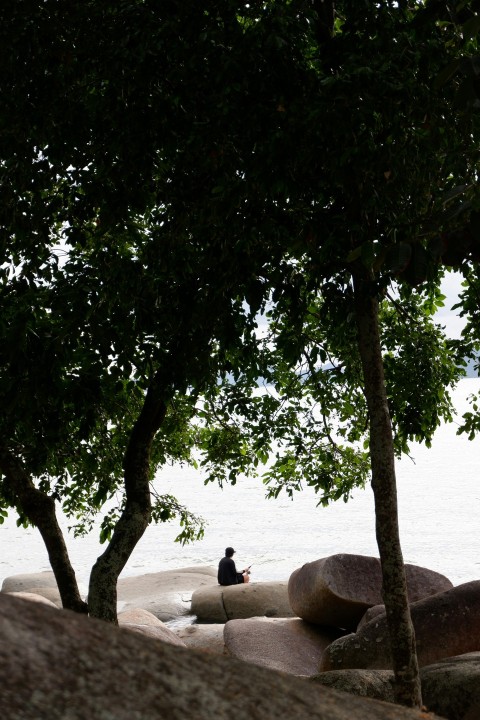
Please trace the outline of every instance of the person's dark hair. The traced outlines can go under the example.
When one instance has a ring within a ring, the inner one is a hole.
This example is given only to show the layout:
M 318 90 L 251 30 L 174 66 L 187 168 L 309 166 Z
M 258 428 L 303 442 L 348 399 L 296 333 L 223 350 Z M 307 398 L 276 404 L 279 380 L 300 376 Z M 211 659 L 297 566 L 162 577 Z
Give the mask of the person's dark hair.
M 228 557 L 232 557 L 235 552 L 235 550 L 231 547 L 227 547 L 225 550 L 225 556 Z

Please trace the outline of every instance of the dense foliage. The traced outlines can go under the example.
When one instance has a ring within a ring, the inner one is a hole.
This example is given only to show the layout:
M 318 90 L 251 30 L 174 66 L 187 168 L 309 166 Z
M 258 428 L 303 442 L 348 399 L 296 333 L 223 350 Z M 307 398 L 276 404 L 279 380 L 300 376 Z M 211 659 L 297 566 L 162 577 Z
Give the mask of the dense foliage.
M 54 498 L 87 529 L 92 517 L 121 485 L 125 493 L 120 508 L 105 517 L 101 536 L 111 542 L 92 571 L 89 598 L 90 612 L 114 621 L 116 578 L 152 516 L 151 482 L 156 468 L 168 458 L 190 460 L 195 449 L 213 478 L 232 480 L 277 453 L 267 476 L 271 495 L 312 483 L 325 501 L 345 496 L 371 473 L 377 508 L 377 526 L 392 644 L 408 614 L 395 504 L 394 452 L 407 452 L 410 440 L 430 440 L 437 424 L 451 412 L 447 388 L 459 375 L 450 348 L 430 318 L 442 300 L 437 287 L 445 265 L 463 268 L 475 288 L 478 223 L 477 17 L 474 3 L 392 2 L 281 0 L 245 4 L 230 0 L 124 0 L 111 3 L 19 0 L 0 10 L 0 224 L 2 257 L 0 267 L 0 434 L 1 505 L 17 507 L 21 519 L 41 524 L 58 580 L 69 565 L 54 523 Z M 419 703 L 412 634 L 395 659 L 400 700 Z M 152 515 L 163 521 L 180 514 L 183 540 L 197 533 L 195 519 L 170 496 L 157 499 Z M 465 309 L 473 317 L 474 290 L 465 295 Z M 267 325 L 263 341 L 256 326 L 260 316 Z M 71 606 L 79 606 L 70 572 Z M 409 666 L 402 696 L 400 667 Z M 259 377 L 272 392 L 258 392 Z

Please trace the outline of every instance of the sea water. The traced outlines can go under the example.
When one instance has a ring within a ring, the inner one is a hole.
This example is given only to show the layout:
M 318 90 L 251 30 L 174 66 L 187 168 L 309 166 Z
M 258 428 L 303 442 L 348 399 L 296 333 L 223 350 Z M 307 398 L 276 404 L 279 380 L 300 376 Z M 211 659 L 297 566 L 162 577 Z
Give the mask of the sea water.
M 339 501 L 326 508 L 318 506 L 318 498 L 312 489 L 306 488 L 291 499 L 281 495 L 277 500 L 266 500 L 264 486 L 259 478 L 249 478 L 222 489 L 212 484 L 205 486 L 201 472 L 190 468 L 168 467 L 158 473 L 155 484 L 159 493 L 170 493 L 207 522 L 204 539 L 183 547 L 173 541 L 180 529 L 176 523 L 169 523 L 150 526 L 135 549 L 122 574 L 129 576 L 199 565 L 216 565 L 229 544 L 237 550 L 235 558 L 239 569 L 252 564 L 252 581 L 287 580 L 293 570 L 307 562 L 337 553 L 354 553 L 377 556 L 373 496 L 370 486 L 356 490 L 348 503 Z M 463 435 L 457 436 L 458 422 L 438 428 L 431 450 L 417 444 L 412 447 L 411 456 L 396 463 L 400 530 L 404 560 L 445 574 L 455 585 L 480 577 L 480 547 L 479 532 L 480 504 L 480 438 L 470 441 Z M 46 552 L 37 529 L 17 528 L 12 514 L 0 528 L 0 584 L 7 575 L 50 570 Z M 98 541 L 98 531 L 77 540 L 67 530 L 70 521 L 60 518 L 72 562 L 82 589 L 86 589 L 91 567 L 104 548 Z M 452 395 L 459 418 L 468 408 L 468 395 L 480 391 L 480 378 L 462 380 Z

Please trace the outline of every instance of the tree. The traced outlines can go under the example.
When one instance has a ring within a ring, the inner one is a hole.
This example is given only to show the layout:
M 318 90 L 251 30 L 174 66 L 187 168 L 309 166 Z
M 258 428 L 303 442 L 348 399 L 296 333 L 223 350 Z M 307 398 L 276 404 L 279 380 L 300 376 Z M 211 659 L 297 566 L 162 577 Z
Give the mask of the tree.
M 167 8 L 160 8 L 164 26 L 142 4 L 126 3 L 120 7 L 89 3 L 73 8 L 57 4 L 21 5 L 4 12 L 4 27 L 8 43 L 1 85 L 9 99 L 2 118 L 6 131 L 1 149 L 3 180 L 3 212 L 1 220 L 7 240 L 5 259 L 15 268 L 4 273 L 4 287 L 19 334 L 6 332 L 11 343 L 4 357 L 6 408 L 2 462 L 5 500 L 38 525 L 56 548 L 52 563 L 65 606 L 84 610 L 54 517 L 52 496 L 65 498 L 68 511 L 77 512 L 88 501 L 98 508 L 117 485 L 123 456 L 126 500 L 107 550 L 93 570 L 89 593 L 90 613 L 111 620 L 116 620 L 116 579 L 151 516 L 149 482 L 155 465 L 151 460 L 156 436 L 175 397 L 194 397 L 214 378 L 219 366 L 233 368 L 241 339 L 247 341 L 253 329 L 252 314 L 242 308 L 243 288 L 257 281 L 251 262 L 251 241 L 240 238 L 237 252 L 226 251 L 223 233 L 217 228 L 219 207 L 195 206 L 189 201 L 200 173 L 208 173 L 213 157 L 189 172 L 192 117 L 184 118 L 190 91 L 181 89 L 189 70 L 176 60 L 179 49 L 176 34 L 184 18 L 168 16 Z M 144 72 L 151 52 L 172 69 L 172 77 L 160 84 L 157 71 Z M 68 261 L 59 269 L 52 260 L 52 247 L 61 240 L 67 247 Z M 132 43 L 125 26 L 151 31 L 153 36 Z M 35 511 L 28 493 L 39 503 L 48 497 L 49 517 Z M 181 29 L 188 36 L 199 17 L 208 20 L 203 10 Z M 93 480 L 92 460 L 105 443 Z M 169 516 L 173 507 L 162 504 L 156 514 Z M 16 313 L 24 291 L 26 314 Z M 67 98 L 63 108 L 55 108 L 56 97 Z M 212 35 L 224 33 L 222 22 L 212 29 Z M 31 475 L 42 478 L 38 487 L 31 481 Z M 265 258 L 275 261 L 265 247 Z M 110 126 L 120 129 L 113 137 Z M 41 363 L 35 356 L 41 347 Z
M 455 21 L 439 23 L 438 6 L 380 3 L 370 7 L 337 2 L 330 27 L 320 12 L 309 15 L 309 27 L 294 48 L 303 54 L 304 73 L 299 72 L 295 90 L 287 84 L 292 75 L 286 74 L 283 92 L 279 97 L 277 129 L 257 145 L 265 151 L 250 179 L 256 192 L 265 187 L 265 171 L 273 157 L 283 159 L 279 174 L 270 188 L 289 216 L 291 236 L 287 242 L 285 275 L 288 279 L 279 286 L 292 307 L 292 338 L 297 334 L 298 300 L 288 283 L 293 272 L 300 269 L 321 294 L 336 285 L 344 316 L 342 329 L 347 328 L 349 315 L 356 320 L 356 335 L 370 425 L 370 452 L 377 519 L 377 535 L 384 576 L 384 591 L 397 684 L 397 700 L 417 706 L 421 700 L 412 626 L 410 621 L 397 523 L 393 437 L 384 381 L 378 320 L 378 301 L 395 277 L 414 287 L 429 281 L 430 290 L 438 279 L 438 261 L 446 252 L 441 240 L 465 225 L 471 204 L 464 201 L 467 194 L 474 198 L 477 159 L 475 119 L 457 111 L 455 89 L 437 92 L 450 59 L 457 63 L 452 46 L 458 37 Z M 262 29 L 275 27 L 277 44 L 292 47 L 285 7 L 275 7 Z M 428 415 L 436 423 L 431 403 L 427 403 Z M 416 433 L 428 436 L 427 422 Z M 296 55 L 292 64 L 298 69 L 303 61 Z
M 414 286 L 426 281 L 432 295 L 443 250 L 437 238 L 466 224 L 455 198 L 472 195 L 476 172 L 476 118 L 456 111 L 454 87 L 433 82 L 457 57 L 455 20 L 444 22 L 438 3 L 312 3 L 301 0 L 244 5 L 234 2 L 129 2 L 117 4 L 90 2 L 68 8 L 61 3 L 39 3 L 33 10 L 22 3 L 3 11 L 2 88 L 9 99 L 1 116 L 6 139 L 0 146 L 4 179 L 0 223 L 8 231 L 10 258 L 22 267 L 22 281 L 42 271 L 54 233 L 72 248 L 66 276 L 75 293 L 71 318 L 80 318 L 86 329 L 74 333 L 73 354 L 60 366 L 89 368 L 91 387 L 109 387 L 116 370 L 123 399 L 130 380 L 136 380 L 142 397 L 130 438 L 139 442 L 126 453 L 127 468 L 136 467 L 127 483 L 129 530 L 121 520 L 112 551 L 102 561 L 110 579 L 107 591 L 99 588 L 96 614 L 114 618 L 114 582 L 129 549 L 120 541 L 128 536 L 131 549 L 149 518 L 148 472 L 155 433 L 175 392 L 184 397 L 215 387 L 214 376 L 245 368 L 246 380 L 252 382 L 260 365 L 254 340 L 254 316 L 269 300 L 287 306 L 293 336 L 299 316 L 298 295 L 289 280 L 302 273 L 309 290 L 327 299 L 332 294 L 341 302 L 342 328 L 351 333 L 349 318 L 356 320 L 357 366 L 362 371 L 370 425 L 370 453 L 378 519 L 378 534 L 399 701 L 418 705 L 420 696 L 396 518 L 392 431 L 385 394 L 377 309 L 387 287 L 397 278 Z M 75 365 L 75 353 L 88 337 L 90 360 Z M 111 284 L 124 292 L 117 316 Z M 89 272 L 98 290 L 94 300 L 88 292 Z M 60 110 L 54 102 L 59 96 L 68 99 Z M 177 315 L 165 311 L 166 298 Z M 87 428 L 95 438 L 95 422 Z

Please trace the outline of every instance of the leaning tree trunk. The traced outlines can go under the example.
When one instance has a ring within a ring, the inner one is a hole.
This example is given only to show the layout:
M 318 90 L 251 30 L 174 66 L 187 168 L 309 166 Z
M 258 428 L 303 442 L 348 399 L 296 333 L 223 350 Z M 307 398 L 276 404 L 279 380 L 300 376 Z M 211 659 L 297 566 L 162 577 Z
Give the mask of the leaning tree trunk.
M 364 384 L 370 424 L 370 451 L 376 522 L 376 533 L 383 575 L 383 597 L 386 609 L 395 679 L 395 698 L 398 703 L 409 706 L 421 706 L 421 691 L 414 631 L 409 610 L 406 580 L 399 535 L 397 497 L 394 457 L 393 436 L 386 394 L 378 318 L 378 305 L 373 279 L 368 271 L 357 270 L 353 273 L 358 344 L 364 378 Z
M 162 399 L 162 388 L 157 377 L 149 387 L 142 410 L 133 427 L 124 459 L 124 483 L 126 499 L 125 506 L 121 516 L 115 527 L 111 540 L 105 552 L 98 558 L 91 571 L 89 586 L 88 604 L 90 615 L 117 624 L 117 581 L 122 570 L 149 523 L 151 514 L 150 477 L 150 456 L 153 440 L 165 417 L 166 407 Z
M 75 574 L 70 562 L 62 531 L 57 522 L 54 499 L 35 487 L 34 483 L 19 460 L 4 447 L 0 447 L 0 470 L 4 475 L 8 487 L 22 511 L 31 523 L 37 527 L 41 535 L 47 550 L 51 567 L 57 583 L 63 607 L 83 614 L 88 612 L 87 604 L 81 599 Z

